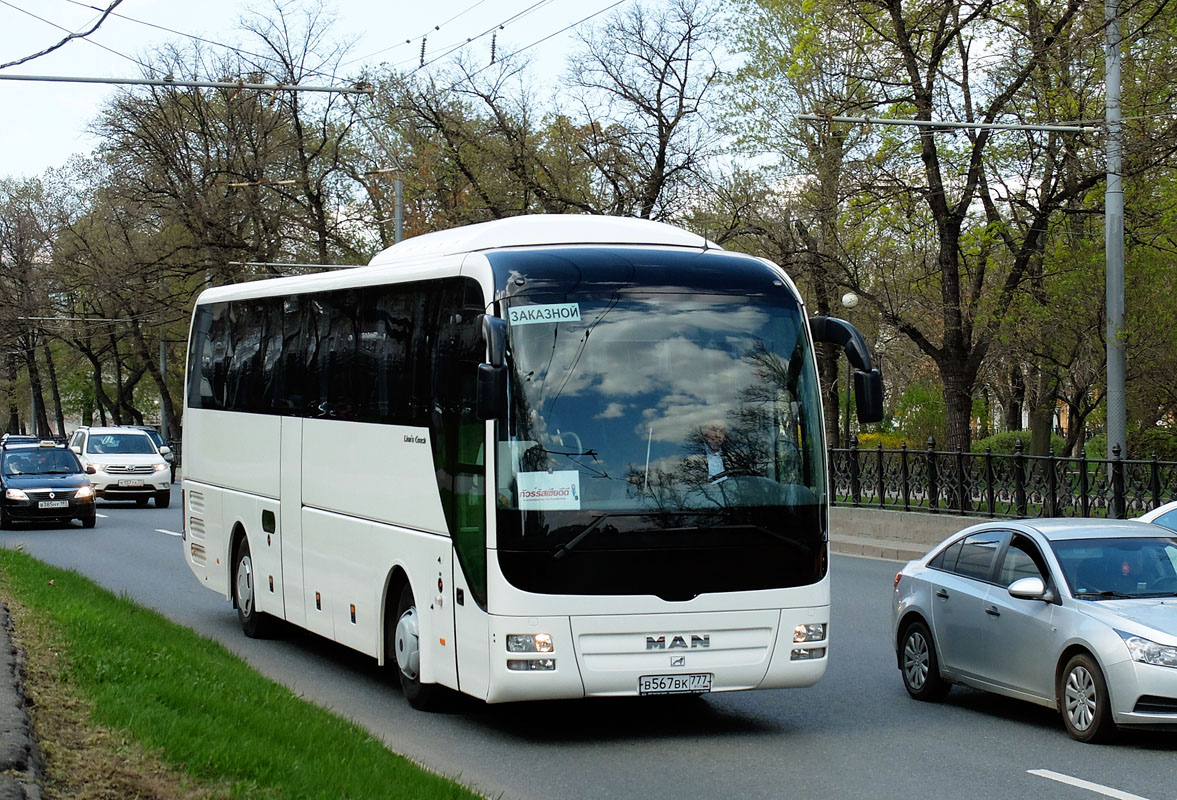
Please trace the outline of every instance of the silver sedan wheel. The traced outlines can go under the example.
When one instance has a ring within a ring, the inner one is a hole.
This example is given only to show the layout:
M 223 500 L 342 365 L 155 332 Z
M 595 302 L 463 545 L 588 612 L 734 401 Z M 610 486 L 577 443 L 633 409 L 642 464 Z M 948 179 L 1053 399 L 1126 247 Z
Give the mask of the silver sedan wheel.
M 917 691 L 923 687 L 927 679 L 929 671 L 929 649 L 927 641 L 920 631 L 913 631 L 906 638 L 904 645 L 903 667 L 909 686 Z
M 1076 665 L 1067 675 L 1065 690 L 1065 711 L 1072 726 L 1078 731 L 1085 731 L 1093 724 L 1097 701 L 1097 689 L 1093 676 L 1083 665 Z
M 252 562 L 249 555 L 245 554 L 238 561 L 236 580 L 237 602 L 243 614 L 247 617 L 253 612 L 253 604 L 254 596 Z
M 409 679 L 416 680 L 420 673 L 419 634 L 419 629 L 415 606 L 410 606 L 401 616 L 398 621 L 395 632 L 395 643 L 397 663 L 400 669 Z

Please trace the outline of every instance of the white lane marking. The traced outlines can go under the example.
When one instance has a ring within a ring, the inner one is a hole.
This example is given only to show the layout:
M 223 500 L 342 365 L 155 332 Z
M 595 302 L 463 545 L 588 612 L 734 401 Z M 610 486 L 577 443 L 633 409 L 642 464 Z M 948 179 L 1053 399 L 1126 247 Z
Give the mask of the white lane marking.
M 182 533 L 168 530 L 164 529 L 155 529 L 155 532 L 172 536 L 178 537 L 182 537 Z
M 1148 800 L 1142 796 L 1105 786 L 1049 770 L 1040 769 L 1026 771 L 1030 774 L 1090 791 L 1119 800 Z
M 96 517 L 104 519 L 108 518 L 108 515 L 103 513 L 96 513 Z

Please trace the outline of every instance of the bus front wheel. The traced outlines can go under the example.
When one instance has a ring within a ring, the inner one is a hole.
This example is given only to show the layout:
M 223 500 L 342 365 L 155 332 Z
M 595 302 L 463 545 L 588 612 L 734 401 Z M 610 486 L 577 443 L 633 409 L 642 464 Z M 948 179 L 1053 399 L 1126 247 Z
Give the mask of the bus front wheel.
M 407 583 L 402 589 L 398 603 L 393 636 L 393 653 L 403 693 L 411 706 L 419 710 L 429 710 L 436 706 L 439 696 L 439 688 L 433 684 L 421 683 L 420 676 L 419 617 L 411 588 Z
M 252 638 L 265 638 L 272 630 L 272 618 L 257 609 L 256 604 L 257 584 L 248 541 L 243 537 L 238 546 L 234 562 L 233 592 L 240 625 L 246 636 Z

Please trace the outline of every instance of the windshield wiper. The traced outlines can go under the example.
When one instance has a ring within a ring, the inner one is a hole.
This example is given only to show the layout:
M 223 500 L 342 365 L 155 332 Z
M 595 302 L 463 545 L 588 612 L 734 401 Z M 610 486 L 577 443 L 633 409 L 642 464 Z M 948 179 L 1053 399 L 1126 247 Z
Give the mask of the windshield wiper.
M 535 445 L 529 450 L 538 450 L 546 454 L 572 457 L 587 456 L 592 456 L 595 460 L 598 454 L 596 450 L 588 449 L 581 451 L 557 451 L 548 449 L 540 445 Z
M 551 558 L 555 560 L 562 559 L 567 553 L 579 545 L 583 540 L 606 520 L 616 517 L 640 517 L 649 515 L 650 511 L 641 511 L 639 512 L 613 513 L 602 514 L 589 523 L 582 531 L 555 551 Z
M 595 519 L 590 523 L 578 534 L 559 548 L 552 556 L 552 560 L 560 560 L 603 522 L 613 516 L 618 516 L 611 514 L 602 514 Z
M 1132 599 L 1140 597 L 1140 595 L 1132 594 L 1128 594 L 1116 591 L 1107 590 L 1096 592 L 1079 592 L 1076 596 L 1082 598 L 1115 599 Z
M 788 545 L 793 549 L 805 552 L 809 551 L 813 548 L 782 532 L 775 531 L 763 526 L 754 524 L 737 524 L 710 526 L 712 530 L 753 530 L 759 532 L 776 539 Z

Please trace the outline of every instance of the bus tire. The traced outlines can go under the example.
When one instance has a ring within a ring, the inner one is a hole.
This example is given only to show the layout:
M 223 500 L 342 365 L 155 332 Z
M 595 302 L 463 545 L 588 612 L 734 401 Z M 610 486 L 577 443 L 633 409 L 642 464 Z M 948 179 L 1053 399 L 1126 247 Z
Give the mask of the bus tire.
M 250 638 L 266 638 L 273 630 L 273 618 L 257 609 L 256 604 L 257 585 L 248 540 L 243 536 L 235 552 L 233 576 L 233 594 L 240 625 L 246 636 Z
M 406 582 L 401 592 L 394 621 L 392 644 L 397 671 L 404 696 L 412 707 L 418 710 L 430 710 L 436 707 L 440 694 L 440 687 L 434 684 L 422 683 L 420 679 L 419 630 L 419 618 L 411 588 Z

